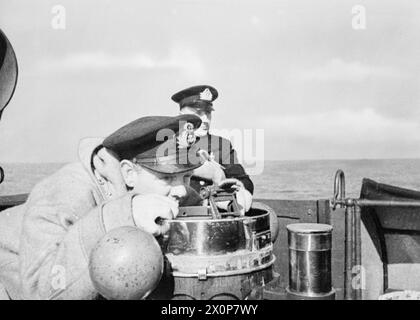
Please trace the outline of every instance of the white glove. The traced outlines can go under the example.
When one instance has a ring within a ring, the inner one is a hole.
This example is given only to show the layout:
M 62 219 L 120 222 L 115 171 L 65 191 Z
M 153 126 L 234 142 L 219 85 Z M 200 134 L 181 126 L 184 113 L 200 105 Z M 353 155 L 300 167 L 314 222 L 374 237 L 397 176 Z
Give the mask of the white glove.
M 228 178 L 223 180 L 219 183 L 219 187 L 222 187 L 227 184 L 233 184 L 231 187 L 236 190 L 236 198 L 238 205 L 239 205 L 241 214 L 244 215 L 251 208 L 252 202 L 252 194 L 247 190 L 245 188 L 243 183 L 237 179 L 233 178 Z M 223 210 L 227 208 L 227 204 L 223 202 L 220 202 L 220 206 Z M 219 207 L 219 202 L 218 205 Z
M 156 236 L 166 233 L 170 227 L 168 220 L 174 219 L 178 214 L 179 211 L 178 202 L 166 196 L 154 194 L 147 195 L 137 195 L 133 197 L 132 208 L 134 221 L 136 226 Z
M 222 180 L 226 178 L 222 166 L 215 161 L 208 153 L 208 152 L 204 150 L 199 151 L 200 156 L 203 161 L 202 165 L 193 171 L 194 176 L 213 181 L 215 185 L 219 184 Z

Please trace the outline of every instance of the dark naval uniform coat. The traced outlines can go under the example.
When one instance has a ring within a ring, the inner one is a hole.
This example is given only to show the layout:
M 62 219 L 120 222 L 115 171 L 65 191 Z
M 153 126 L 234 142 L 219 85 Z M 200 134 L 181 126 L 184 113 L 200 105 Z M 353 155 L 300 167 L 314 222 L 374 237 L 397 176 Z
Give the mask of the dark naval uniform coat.
M 201 137 L 197 144 L 200 149 L 206 150 L 209 154 L 214 156 L 214 160 L 224 167 L 224 171 L 226 178 L 235 178 L 241 181 L 246 189 L 252 194 L 253 194 L 254 187 L 252 182 L 242 166 L 238 161 L 236 152 L 233 148 L 229 140 L 226 139 L 219 136 L 208 134 L 208 135 Z M 212 102 L 218 97 L 218 92 L 214 87 L 207 85 L 199 85 L 184 89 L 174 94 L 171 98 L 173 101 L 179 104 L 181 110 L 185 107 L 189 107 L 195 109 L 204 109 L 210 112 L 214 110 Z M 190 186 L 199 192 L 202 187 L 213 184 L 213 182 L 205 179 L 192 176 Z
M 202 149 L 213 155 L 215 161 L 224 167 L 223 171 L 224 171 L 226 178 L 235 178 L 241 181 L 249 192 L 253 195 L 254 187 L 253 183 L 245 171 L 242 165 L 238 161 L 236 152 L 229 140 L 219 136 L 209 134 L 206 136 L 200 137 L 200 140 L 196 144 Z M 212 184 L 212 181 L 198 177 L 192 176 L 190 184 L 198 193 L 201 187 Z

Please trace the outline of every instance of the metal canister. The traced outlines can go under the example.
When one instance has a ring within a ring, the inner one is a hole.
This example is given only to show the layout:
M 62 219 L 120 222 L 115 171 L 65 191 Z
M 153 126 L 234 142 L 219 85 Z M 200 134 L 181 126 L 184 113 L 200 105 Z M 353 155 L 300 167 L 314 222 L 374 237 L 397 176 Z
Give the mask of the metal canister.
M 287 289 L 287 294 L 290 299 L 319 299 L 326 300 L 335 299 L 335 291 L 332 287 L 331 280 L 331 254 L 332 232 L 332 226 L 325 224 L 303 223 L 291 224 L 287 226 L 288 234 L 289 256 L 289 285 Z

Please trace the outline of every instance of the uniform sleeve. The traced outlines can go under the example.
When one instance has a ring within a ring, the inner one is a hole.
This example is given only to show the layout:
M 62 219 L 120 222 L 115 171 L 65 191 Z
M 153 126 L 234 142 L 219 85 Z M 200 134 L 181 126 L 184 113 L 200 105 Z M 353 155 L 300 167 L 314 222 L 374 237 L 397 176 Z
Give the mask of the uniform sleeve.
M 91 250 L 99 239 L 109 230 L 121 226 L 134 224 L 131 212 L 131 194 L 101 205 L 97 206 L 92 195 L 92 187 L 87 177 L 74 172 L 51 177 L 35 187 L 27 202 L 22 231 L 20 249 L 20 268 L 23 296 L 28 299 L 92 299 L 98 296 L 90 280 L 88 268 L 88 260 Z M 114 216 L 106 226 L 102 217 L 106 214 Z
M 228 178 L 235 178 L 241 181 L 244 185 L 247 190 L 253 195 L 254 187 L 253 183 L 243 167 L 238 161 L 236 152 L 229 141 L 227 149 L 222 148 L 221 156 L 222 158 L 220 162 L 225 168 L 224 172 L 227 179 Z

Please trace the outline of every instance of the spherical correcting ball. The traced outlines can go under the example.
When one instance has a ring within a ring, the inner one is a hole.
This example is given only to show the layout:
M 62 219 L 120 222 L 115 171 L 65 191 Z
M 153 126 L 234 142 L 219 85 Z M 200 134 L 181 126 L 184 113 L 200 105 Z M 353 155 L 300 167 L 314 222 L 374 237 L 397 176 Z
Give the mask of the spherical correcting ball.
M 91 253 L 89 263 L 89 271 L 92 282 L 96 290 L 106 299 L 127 300 L 145 299 L 157 286 L 161 278 L 163 271 L 163 263 L 164 261 L 161 249 L 155 238 L 150 234 L 143 231 L 138 228 L 129 226 L 113 229 L 97 242 Z

